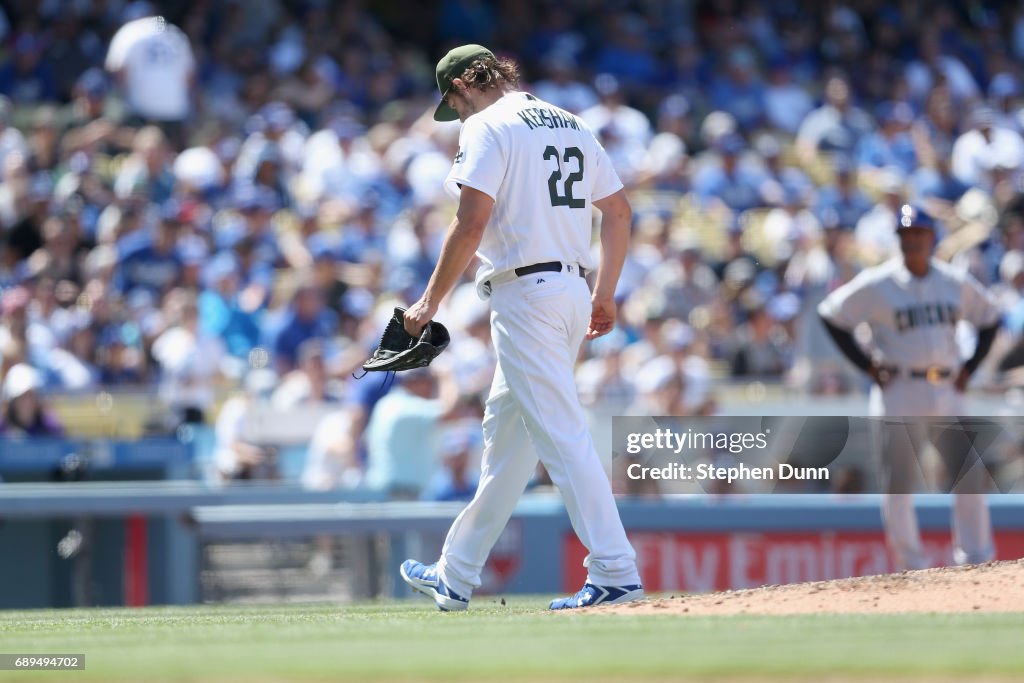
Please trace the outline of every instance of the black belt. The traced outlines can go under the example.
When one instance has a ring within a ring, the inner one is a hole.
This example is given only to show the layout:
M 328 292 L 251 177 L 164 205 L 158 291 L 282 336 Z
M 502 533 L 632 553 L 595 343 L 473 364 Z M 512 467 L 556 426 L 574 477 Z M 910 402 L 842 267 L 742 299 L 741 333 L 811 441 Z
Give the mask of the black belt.
M 903 368 L 901 373 L 901 368 L 894 366 L 887 366 L 882 369 L 897 377 L 902 374 L 912 379 L 923 379 L 933 383 L 937 383 L 948 379 L 952 377 L 954 373 L 953 369 L 947 367 L 933 366 L 925 368 Z
M 915 369 L 911 368 L 908 372 L 911 379 L 926 379 L 933 382 L 939 380 L 945 380 L 950 378 L 953 374 L 952 369 L 948 368 L 932 367 L 921 369 Z
M 561 272 L 564 265 L 560 262 L 554 262 L 546 262 L 515 268 L 514 272 L 517 277 L 521 277 L 540 272 Z M 489 295 L 492 288 L 492 282 L 489 280 L 483 283 L 484 291 Z M 586 278 L 586 269 L 577 265 L 577 271 L 581 278 Z M 568 263 L 565 267 L 570 273 L 574 266 Z
M 563 268 L 563 263 L 557 262 L 549 262 L 539 263 L 514 269 L 515 274 L 519 277 L 521 277 L 539 272 L 561 272 Z M 581 277 L 586 278 L 586 269 L 582 267 L 578 267 L 578 272 Z M 572 265 L 567 266 L 571 273 Z

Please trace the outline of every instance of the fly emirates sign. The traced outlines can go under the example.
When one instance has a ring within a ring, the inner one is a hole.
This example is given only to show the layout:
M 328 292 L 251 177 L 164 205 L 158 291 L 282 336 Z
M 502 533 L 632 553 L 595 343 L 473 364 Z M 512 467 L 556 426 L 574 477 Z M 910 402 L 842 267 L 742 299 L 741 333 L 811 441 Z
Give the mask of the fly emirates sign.
M 704 592 L 729 589 L 737 589 L 887 573 L 893 571 L 882 532 L 855 532 L 687 533 L 652 531 L 636 531 L 628 534 L 636 552 L 642 580 L 648 592 L 669 591 Z M 563 589 L 567 590 L 585 579 L 582 562 L 587 552 L 573 535 L 565 539 Z M 924 546 L 933 566 L 951 563 L 951 550 L 948 532 L 923 533 Z M 1024 556 L 1024 532 L 1004 531 L 995 535 L 1000 560 Z

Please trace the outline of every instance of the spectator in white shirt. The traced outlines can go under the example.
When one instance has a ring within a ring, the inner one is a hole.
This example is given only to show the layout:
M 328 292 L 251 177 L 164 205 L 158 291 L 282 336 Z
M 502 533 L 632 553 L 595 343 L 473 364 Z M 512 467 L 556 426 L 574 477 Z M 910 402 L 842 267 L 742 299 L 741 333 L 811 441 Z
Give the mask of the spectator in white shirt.
M 162 333 L 153 343 L 152 354 L 160 367 L 161 373 L 160 395 L 166 404 L 175 411 L 182 422 L 189 423 L 203 422 L 206 412 L 214 402 L 214 382 L 220 371 L 220 364 L 223 354 L 223 346 L 219 338 L 201 335 L 198 325 L 198 311 L 194 297 L 179 291 L 168 295 L 169 316 L 175 321 L 175 325 Z
M 993 186 L 992 170 L 997 169 L 1010 170 L 1017 174 L 1024 158 L 1024 139 L 1017 132 L 994 125 L 995 112 L 988 105 L 979 105 L 972 114 L 972 129 L 965 132 L 957 138 L 952 151 L 952 172 L 956 179 L 967 185 L 983 189 L 991 193 Z
M 600 97 L 600 103 L 582 112 L 580 116 L 597 135 L 612 161 L 614 167 L 624 184 L 628 185 L 632 184 L 643 163 L 652 134 L 650 121 L 642 112 L 627 105 L 617 79 L 609 74 L 601 74 L 594 82 Z
M 253 407 L 266 400 L 266 396 L 277 382 L 276 374 L 270 369 L 253 369 L 245 376 L 243 389 L 226 400 L 219 411 L 215 425 L 215 441 L 213 462 L 218 478 L 222 481 L 264 479 L 277 479 L 277 462 L 272 448 L 260 445 L 250 440 L 246 433 Z
M 797 133 L 796 148 L 804 163 L 813 162 L 819 151 L 852 153 L 857 141 L 874 130 L 875 126 L 870 117 L 861 109 L 853 104 L 849 82 L 843 75 L 833 75 L 828 80 L 825 87 L 825 101 L 822 106 L 810 112 L 801 123 Z
M 181 30 L 170 24 L 161 16 L 154 16 L 152 5 L 147 2 L 135 2 L 125 10 L 126 22 L 112 38 L 105 62 L 106 69 L 115 75 L 122 88 L 129 111 L 144 122 L 181 123 L 191 114 L 191 89 L 194 82 L 195 60 L 189 40 Z M 168 129 L 172 138 L 178 137 Z

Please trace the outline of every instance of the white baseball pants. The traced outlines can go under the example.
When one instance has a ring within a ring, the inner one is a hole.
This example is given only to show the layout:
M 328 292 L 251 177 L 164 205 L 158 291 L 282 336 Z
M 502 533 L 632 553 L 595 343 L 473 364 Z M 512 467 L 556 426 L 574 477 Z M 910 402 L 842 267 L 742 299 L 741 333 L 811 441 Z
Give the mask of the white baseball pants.
M 922 479 L 921 464 L 921 451 L 928 439 L 926 420 L 909 421 L 905 428 L 889 426 L 881 437 L 880 449 L 884 495 L 882 506 L 883 524 L 887 540 L 898 570 L 926 568 L 933 563 L 924 552 L 912 495 L 906 491 Z M 983 465 L 968 459 L 967 470 L 947 472 L 956 482 L 952 521 L 953 559 L 956 564 L 971 564 L 989 561 L 995 558 L 994 540 L 985 492 L 991 480 Z M 954 390 L 951 380 L 934 385 L 923 379 L 896 378 L 883 390 L 873 387 L 869 405 L 872 416 L 963 416 L 965 408 L 961 395 Z M 946 469 L 961 469 L 964 465 L 963 454 L 945 453 L 939 447 Z
M 608 479 L 591 438 L 577 393 L 573 367 L 590 319 L 591 305 L 589 287 L 573 265 L 572 272 L 541 272 L 493 285 L 491 296 L 491 329 L 498 362 L 483 418 L 484 446 L 479 487 L 474 498 L 456 519 L 448 533 L 438 565 L 439 576 L 453 591 L 467 598 L 480 584 L 481 571 L 492 548 L 534 472 L 539 458 L 562 495 L 574 530 L 589 552 L 584 564 L 588 569 L 588 581 L 598 585 L 613 586 L 640 584 L 634 553 L 623 528 Z

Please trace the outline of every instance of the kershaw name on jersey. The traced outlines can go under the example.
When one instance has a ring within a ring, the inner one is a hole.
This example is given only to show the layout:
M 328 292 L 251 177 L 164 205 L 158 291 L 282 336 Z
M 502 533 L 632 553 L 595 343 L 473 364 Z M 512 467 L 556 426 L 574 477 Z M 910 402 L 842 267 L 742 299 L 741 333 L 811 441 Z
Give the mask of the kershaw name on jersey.
M 536 107 L 530 107 L 519 110 L 518 115 L 530 130 L 543 127 L 551 129 L 558 128 L 570 128 L 574 130 L 579 130 L 579 123 L 575 117 L 567 112 L 556 108 Z
M 592 201 L 605 198 L 624 187 L 603 148 L 585 123 L 573 115 L 527 93 L 518 91 L 507 93 L 494 104 L 466 118 L 461 130 L 458 151 L 444 188 L 456 198 L 465 186 L 484 193 L 496 201 L 477 253 L 482 265 L 477 274 L 478 291 L 487 296 L 481 284 L 497 273 L 524 266 L 555 261 L 593 269 L 591 247 L 592 227 Z

